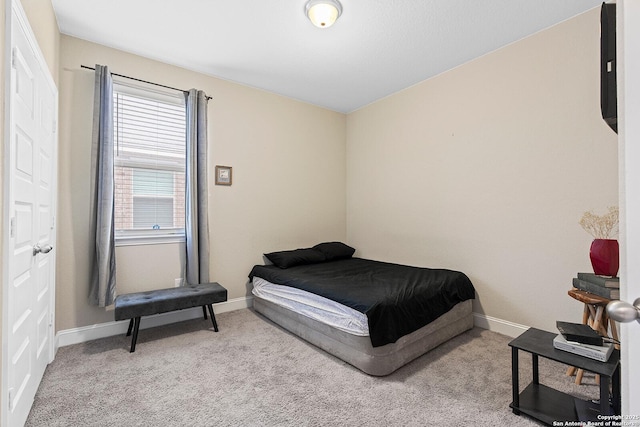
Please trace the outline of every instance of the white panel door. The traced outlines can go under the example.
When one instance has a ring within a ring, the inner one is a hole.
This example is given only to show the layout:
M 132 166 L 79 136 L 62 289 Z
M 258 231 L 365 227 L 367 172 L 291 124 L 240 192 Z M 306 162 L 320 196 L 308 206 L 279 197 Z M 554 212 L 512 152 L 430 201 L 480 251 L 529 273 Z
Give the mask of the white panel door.
M 36 126 L 37 143 L 36 162 L 37 180 L 34 185 L 36 193 L 36 214 L 38 218 L 35 222 L 36 230 L 35 238 L 36 242 L 34 261 L 35 287 L 35 301 L 36 332 L 35 339 L 36 351 L 35 355 L 36 361 L 35 365 L 38 384 L 46 366 L 52 360 L 53 314 L 52 305 L 54 298 L 52 294 L 55 277 L 55 253 L 53 249 L 55 241 L 55 213 L 57 162 L 56 126 L 57 118 L 57 94 L 54 87 L 47 83 L 45 79 L 39 79 L 37 103 Z
M 618 61 L 618 79 L 619 83 L 618 100 L 618 109 L 620 117 L 619 140 L 621 154 L 619 158 L 621 198 L 621 235 L 621 298 L 632 304 L 640 295 L 640 70 L 640 3 L 635 0 L 618 1 L 617 25 Z M 640 389 L 640 320 L 621 325 L 622 396 L 623 400 L 623 414 L 634 418 L 626 420 L 627 425 L 640 425 Z
M 53 247 L 55 243 L 54 223 L 56 180 L 56 148 L 57 92 L 21 10 L 17 10 L 12 3 L 11 24 L 10 79 L 8 124 L 9 148 L 8 193 L 7 197 L 9 224 L 6 266 L 9 273 L 5 276 L 6 300 L 4 307 L 7 312 L 4 333 L 7 337 L 7 347 L 3 357 L 3 372 L 7 401 L 4 408 L 8 410 L 2 420 L 7 426 L 22 426 L 27 418 L 36 392 L 47 365 L 53 359 L 53 313 L 55 266 Z

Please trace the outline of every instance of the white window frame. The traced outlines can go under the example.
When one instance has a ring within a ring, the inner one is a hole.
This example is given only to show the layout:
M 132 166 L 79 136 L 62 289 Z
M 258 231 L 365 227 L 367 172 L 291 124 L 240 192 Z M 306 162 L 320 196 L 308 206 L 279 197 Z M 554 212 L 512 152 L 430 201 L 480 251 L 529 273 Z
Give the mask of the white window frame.
M 159 230 L 124 230 L 116 231 L 115 236 L 115 246 L 126 246 L 154 244 L 181 243 L 186 241 L 185 228 L 166 228 Z M 126 93 L 131 95 L 154 99 L 163 102 L 178 105 L 186 108 L 184 93 L 140 83 L 133 83 L 124 79 L 114 77 L 114 98 L 115 92 Z M 127 158 L 123 156 L 114 158 L 114 166 L 139 167 L 145 168 L 151 165 L 140 158 Z M 162 170 L 185 171 L 186 166 L 186 162 L 179 166 L 174 162 L 167 162 L 166 166 Z M 153 165 L 157 165 L 158 161 L 152 161 Z M 185 134 L 185 146 L 186 144 L 186 132 Z M 158 169 L 154 167 L 152 169 Z

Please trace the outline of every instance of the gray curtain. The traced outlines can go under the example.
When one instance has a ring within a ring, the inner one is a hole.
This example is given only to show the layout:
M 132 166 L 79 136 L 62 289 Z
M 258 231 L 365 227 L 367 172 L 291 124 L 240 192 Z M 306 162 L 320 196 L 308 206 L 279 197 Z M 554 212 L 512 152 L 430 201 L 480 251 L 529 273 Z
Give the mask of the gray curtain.
M 90 286 L 89 299 L 90 304 L 104 307 L 113 304 L 115 298 L 116 276 L 114 226 L 114 143 L 113 120 L 113 84 L 111 74 L 106 66 L 96 65 L 95 72 L 94 106 L 93 123 L 91 193 L 91 236 L 95 237 L 92 249 L 93 253 L 92 274 Z
M 185 284 L 209 283 L 209 236 L 207 198 L 208 194 L 207 175 L 207 95 L 202 91 L 191 89 L 186 94 L 186 124 L 187 128 L 186 165 L 186 207 L 185 230 L 186 238 L 185 275 Z

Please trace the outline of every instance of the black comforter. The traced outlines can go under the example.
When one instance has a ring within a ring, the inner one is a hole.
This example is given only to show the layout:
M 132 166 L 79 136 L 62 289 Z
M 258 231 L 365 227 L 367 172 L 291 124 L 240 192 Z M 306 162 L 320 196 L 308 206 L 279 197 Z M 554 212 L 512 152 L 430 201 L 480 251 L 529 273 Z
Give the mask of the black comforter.
M 335 301 L 363 313 L 367 316 L 371 341 L 374 347 L 396 342 L 399 338 L 421 328 L 448 311 L 458 303 L 475 297 L 475 290 L 469 278 L 463 273 L 452 270 L 421 268 L 356 258 L 296 266 L 284 269 L 271 265 L 255 265 L 248 278 L 259 277 L 272 283 L 301 289 Z

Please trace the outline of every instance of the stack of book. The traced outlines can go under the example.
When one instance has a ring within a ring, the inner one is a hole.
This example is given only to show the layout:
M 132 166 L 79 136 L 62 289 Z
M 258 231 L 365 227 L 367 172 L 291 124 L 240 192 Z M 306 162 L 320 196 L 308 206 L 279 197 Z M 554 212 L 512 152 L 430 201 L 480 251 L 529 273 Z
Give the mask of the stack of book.
M 608 299 L 617 300 L 620 298 L 619 285 L 619 278 L 615 277 L 603 276 L 592 273 L 578 273 L 577 278 L 573 278 L 573 286 L 578 289 L 583 290 Z

